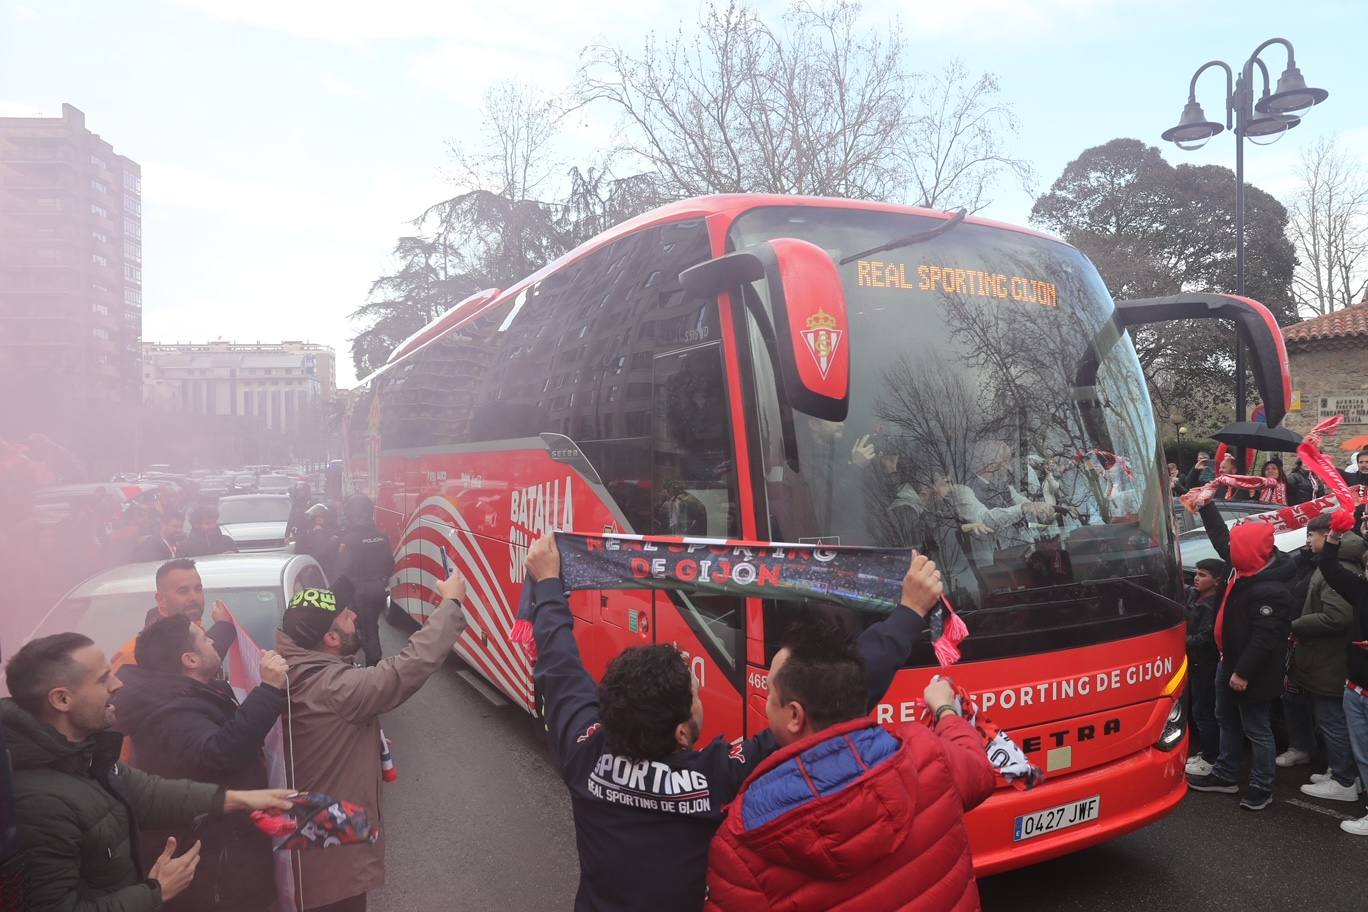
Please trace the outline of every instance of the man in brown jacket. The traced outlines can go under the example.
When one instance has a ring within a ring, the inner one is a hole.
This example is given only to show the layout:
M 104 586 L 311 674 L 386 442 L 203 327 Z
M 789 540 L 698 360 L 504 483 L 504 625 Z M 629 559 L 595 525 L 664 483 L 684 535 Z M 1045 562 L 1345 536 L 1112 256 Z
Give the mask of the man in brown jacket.
M 436 585 L 443 600 L 401 652 L 370 668 L 358 665 L 355 658 L 361 647 L 354 611 L 338 605 L 332 591 L 309 589 L 296 594 L 285 613 L 276 649 L 288 664 L 291 782 L 366 807 L 371 825 L 379 825 L 381 836 L 375 844 L 334 847 L 325 851 L 296 853 L 296 876 L 301 908 L 310 912 L 365 912 L 367 892 L 384 885 L 385 830 L 380 792 L 382 784 L 380 715 L 401 706 L 439 669 L 467 624 L 460 605 L 466 594 L 466 582 L 456 571 Z

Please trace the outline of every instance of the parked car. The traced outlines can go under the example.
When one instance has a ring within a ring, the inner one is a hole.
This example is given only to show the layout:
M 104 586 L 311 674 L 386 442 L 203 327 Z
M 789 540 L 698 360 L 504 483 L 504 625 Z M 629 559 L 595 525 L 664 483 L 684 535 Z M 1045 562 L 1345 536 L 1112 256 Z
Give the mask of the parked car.
M 1193 521 L 1193 526 L 1186 531 L 1180 531 L 1178 539 L 1185 580 L 1190 580 L 1199 560 L 1218 557 L 1208 538 L 1200 516 L 1189 513 L 1179 505 L 1181 515 Z M 1234 525 L 1236 521 L 1244 517 L 1261 513 L 1271 512 L 1266 504 L 1255 502 L 1220 502 L 1217 506 L 1228 527 Z M 1302 528 L 1275 534 L 1274 544 L 1280 550 L 1290 554 L 1306 544 L 1306 530 Z
M 245 473 L 234 475 L 232 481 L 232 491 L 235 494 L 246 493 L 255 493 L 258 489 L 258 478 L 255 474 Z
M 319 563 L 309 556 L 281 552 L 265 554 L 226 554 L 200 558 L 195 561 L 206 591 L 206 624 L 213 601 L 222 600 L 259 647 L 273 648 L 275 632 L 290 598 L 301 589 L 328 585 Z M 116 651 L 142 629 L 147 612 L 155 605 L 155 575 L 160 562 L 119 565 L 88 579 L 61 598 L 28 638 L 73 630 L 89 637 L 108 654 Z
M 55 526 L 82 507 L 107 514 L 96 517 L 101 522 L 111 521 L 117 515 L 129 498 L 125 490 L 127 486 L 111 483 L 98 484 L 75 484 L 38 488 L 32 495 L 33 513 L 43 527 Z
M 261 493 L 287 493 L 294 483 L 288 476 L 281 474 L 262 474 L 257 481 L 257 490 Z
M 292 504 L 287 494 L 245 494 L 225 496 L 219 500 L 219 520 L 222 531 L 233 539 L 240 551 L 266 551 L 284 549 L 286 541 L 286 532 Z
M 233 493 L 233 484 L 232 479 L 226 476 L 210 476 L 203 479 L 199 486 L 198 499 L 202 502 L 217 502 L 218 499 Z

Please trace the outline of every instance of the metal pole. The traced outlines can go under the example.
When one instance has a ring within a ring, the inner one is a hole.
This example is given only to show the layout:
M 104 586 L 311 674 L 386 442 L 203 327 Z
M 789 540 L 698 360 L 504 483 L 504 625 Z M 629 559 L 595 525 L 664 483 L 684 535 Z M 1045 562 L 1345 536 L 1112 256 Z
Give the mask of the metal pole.
M 1248 121 L 1247 110 L 1250 106 L 1250 65 L 1247 63 L 1236 86 L 1235 95 L 1236 172 L 1235 211 L 1236 243 L 1236 295 L 1245 296 L 1245 192 L 1244 169 L 1244 132 Z M 1247 417 L 1247 398 L 1245 353 L 1240 333 L 1236 329 L 1234 346 L 1235 356 L 1235 422 L 1245 421 Z M 1244 446 L 1237 446 L 1236 453 L 1237 472 L 1246 473 L 1246 454 Z

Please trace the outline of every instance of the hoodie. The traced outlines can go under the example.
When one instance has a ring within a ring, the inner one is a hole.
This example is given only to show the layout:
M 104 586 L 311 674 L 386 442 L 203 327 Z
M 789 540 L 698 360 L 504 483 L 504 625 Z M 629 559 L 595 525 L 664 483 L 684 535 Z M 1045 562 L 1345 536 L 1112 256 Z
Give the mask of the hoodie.
M 963 814 L 990 796 L 996 780 L 974 728 L 956 716 L 946 716 L 933 731 L 920 723 L 906 726 L 896 736 L 864 718 L 832 726 L 782 750 L 763 762 L 738 796 L 710 849 L 707 910 L 828 909 L 875 909 L 914 912 L 966 912 L 980 908 Z

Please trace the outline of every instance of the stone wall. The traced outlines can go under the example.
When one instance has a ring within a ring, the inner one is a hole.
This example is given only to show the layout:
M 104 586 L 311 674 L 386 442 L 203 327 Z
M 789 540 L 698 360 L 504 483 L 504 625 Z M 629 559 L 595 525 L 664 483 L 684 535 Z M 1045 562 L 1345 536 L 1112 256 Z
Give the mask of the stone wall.
M 1314 350 L 1289 351 L 1289 358 L 1295 404 L 1299 393 L 1301 409 L 1289 411 L 1284 423 L 1288 428 L 1305 434 L 1321 419 L 1336 414 L 1344 414 L 1346 419 L 1335 438 L 1328 440 L 1325 450 L 1334 454 L 1338 462 L 1341 454 L 1337 442 L 1352 436 L 1368 433 L 1368 345 L 1347 346 L 1336 342 L 1333 348 L 1318 344 Z

